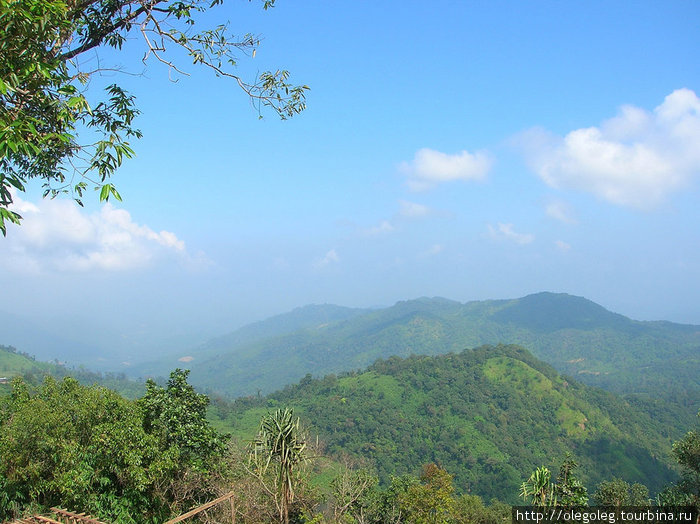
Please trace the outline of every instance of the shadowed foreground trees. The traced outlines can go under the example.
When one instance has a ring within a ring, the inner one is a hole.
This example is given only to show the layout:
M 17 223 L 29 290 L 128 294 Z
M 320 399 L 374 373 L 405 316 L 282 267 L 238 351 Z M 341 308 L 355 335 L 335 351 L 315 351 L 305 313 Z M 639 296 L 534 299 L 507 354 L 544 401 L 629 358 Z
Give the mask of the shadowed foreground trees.
M 182 508 L 211 498 L 211 482 L 219 473 L 219 461 L 224 452 L 222 441 L 205 421 L 201 397 L 186 384 L 186 372 L 173 371 L 167 390 L 152 385 L 140 403 L 132 402 L 105 388 L 81 386 L 75 379 L 66 378 L 61 381 L 48 377 L 36 393 L 31 393 L 24 382 L 15 379 L 11 396 L 3 401 L 0 411 L 0 519 L 15 518 L 20 512 L 44 510 L 52 506 L 67 506 L 118 522 L 162 522 Z

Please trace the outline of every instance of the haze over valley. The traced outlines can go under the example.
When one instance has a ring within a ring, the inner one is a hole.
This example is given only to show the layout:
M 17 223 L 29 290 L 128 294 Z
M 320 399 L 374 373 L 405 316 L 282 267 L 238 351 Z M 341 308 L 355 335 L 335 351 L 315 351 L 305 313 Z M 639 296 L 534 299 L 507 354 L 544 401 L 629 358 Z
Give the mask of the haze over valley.
M 700 505 L 700 30 L 700 3 L 683 0 L 627 2 L 460 2 L 437 0 L 431 2 L 127 0 L 13 0 L 0 8 L 0 522 L 62 521 L 68 511 L 110 524 L 161 524 L 198 511 L 192 522 L 264 524 L 502 524 L 510 519 L 510 504 L 531 504 L 538 507 Z

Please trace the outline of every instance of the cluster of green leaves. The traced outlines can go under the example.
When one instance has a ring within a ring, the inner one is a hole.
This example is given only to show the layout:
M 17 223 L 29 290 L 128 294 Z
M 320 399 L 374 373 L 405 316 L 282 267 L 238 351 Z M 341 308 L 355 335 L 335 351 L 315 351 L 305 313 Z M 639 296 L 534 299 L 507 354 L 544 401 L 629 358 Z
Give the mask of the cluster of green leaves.
M 274 413 L 268 414 L 262 418 L 258 433 L 254 439 L 250 456 L 251 469 L 263 484 L 267 473 L 272 472 L 276 489 L 272 489 L 266 486 L 268 491 L 273 494 L 279 510 L 280 521 L 284 524 L 288 524 L 290 516 L 289 511 L 295 497 L 295 486 L 298 482 L 298 469 L 306 459 L 307 444 L 300 425 L 300 420 L 291 409 L 277 409 Z
M 635 483 L 631 484 L 619 478 L 614 478 L 611 480 L 601 482 L 592 497 L 594 503 L 601 506 L 612 507 L 637 506 L 646 506 L 650 505 L 651 501 L 648 488 L 644 485 L 640 483 Z
M 5 221 L 19 223 L 20 215 L 8 208 L 13 200 L 10 190 L 24 191 L 27 180 L 37 178 L 43 181 L 46 195 L 54 196 L 70 186 L 79 202 L 90 180 L 99 188 L 101 201 L 112 196 L 121 199 L 114 186 L 107 181 L 124 159 L 134 155 L 127 139 L 140 137 L 140 132 L 132 127 L 132 121 L 138 113 L 134 106 L 133 98 L 116 85 L 107 87 L 108 98 L 91 108 L 80 87 L 89 77 L 72 67 L 66 55 L 74 37 L 96 38 L 95 19 L 87 21 L 85 11 L 100 3 L 75 4 L 61 0 L 29 0 L 11 1 L 3 0 L 0 4 L 0 143 L 0 232 L 6 233 Z M 80 127 L 96 131 L 102 138 L 91 144 L 78 144 L 77 131 Z M 88 172 L 95 172 L 95 180 L 87 179 Z M 103 13 L 111 8 L 103 6 Z M 73 179 L 74 170 L 79 177 Z
M 224 450 L 221 437 L 211 430 L 205 418 L 206 401 L 186 383 L 186 373 L 179 370 L 172 373 L 167 389 L 150 385 L 146 395 L 138 401 L 131 401 L 106 388 L 81 386 L 75 379 L 65 378 L 59 382 L 49 376 L 35 393 L 20 378 L 14 379 L 12 394 L 0 401 L 0 519 L 10 519 L 29 511 L 43 511 L 53 506 L 79 508 L 109 520 L 122 523 L 161 522 L 194 502 L 204 502 L 213 495 L 205 480 L 216 474 Z M 194 487 L 187 478 L 198 478 Z
M 382 488 L 377 478 L 363 469 L 341 471 L 333 482 L 332 495 L 325 505 L 334 512 L 327 511 L 323 516 L 316 514 L 314 522 L 389 524 L 387 523 L 494 524 L 510 520 L 510 506 L 493 499 L 488 507 L 479 496 L 470 494 L 457 494 L 453 484 L 453 475 L 433 462 L 423 466 L 420 477 L 408 474 L 392 477 L 389 484 Z M 587 506 L 589 502 L 588 492 L 577 473 L 578 463 L 567 453 L 560 465 L 556 481 L 546 466 L 538 467 L 521 486 L 520 494 L 529 504 L 545 508 L 578 508 Z M 624 506 L 648 506 L 652 504 L 647 487 L 639 482 L 631 484 L 619 478 L 600 481 L 591 498 L 591 503 L 615 509 Z M 686 473 L 697 472 L 698 445 L 696 432 L 692 432 L 674 445 L 674 453 Z M 659 505 L 696 505 L 697 485 L 679 483 L 671 487 L 686 498 L 664 499 L 656 498 Z
M 693 505 L 700 508 L 700 427 L 689 432 L 681 439 L 674 443 L 672 451 L 681 468 L 682 475 L 680 480 L 660 493 L 657 499 L 660 504 L 671 505 Z M 700 412 L 697 413 L 700 421 Z
M 657 491 L 674 478 L 670 457 L 670 440 L 648 416 L 614 395 L 565 379 L 521 348 L 510 346 L 487 347 L 436 357 L 391 358 L 377 362 L 364 372 L 314 379 L 309 375 L 298 384 L 266 397 L 238 399 L 233 405 L 218 401 L 211 413 L 221 425 L 234 433 L 251 438 L 255 428 L 245 422 L 256 418 L 246 414 L 248 410 L 257 415 L 266 408 L 291 405 L 323 440 L 331 454 L 345 453 L 370 462 L 376 469 L 381 483 L 386 486 L 392 475 L 415 474 L 424 463 L 436 462 L 454 474 L 457 491 L 513 502 L 525 471 L 531 471 L 540 464 L 571 451 L 581 467 L 581 478 L 591 484 L 616 475 L 646 483 Z
M 543 466 L 536 469 L 527 481 L 523 482 L 520 489 L 520 496 L 528 501 L 533 505 L 541 508 L 560 507 L 568 508 L 586 506 L 588 502 L 588 494 L 587 489 L 574 473 L 578 465 L 567 452 L 566 459 L 562 462 L 556 482 L 552 481 L 551 473 L 549 469 Z
M 206 395 L 196 392 L 193 386 L 187 382 L 189 371 L 177 369 L 172 373 L 165 387 L 158 386 L 151 378 L 146 383 L 146 394 L 137 401 L 143 415 L 143 424 L 145 432 L 158 436 L 163 451 L 173 449 L 190 464 L 194 465 L 200 469 L 206 469 L 210 457 L 222 455 L 225 449 L 225 438 L 217 433 L 206 420 L 206 416 L 209 399 Z
M 183 49 L 193 62 L 212 69 L 216 75 L 233 78 L 260 111 L 262 106 L 269 106 L 282 118 L 293 116 L 305 109 L 305 86 L 291 85 L 288 71 L 263 72 L 252 82 L 247 82 L 232 72 L 237 63 L 236 52 L 254 53 L 260 40 L 250 34 L 236 39 L 224 25 L 195 33 L 196 16 L 222 2 L 204 0 L 0 0 L 0 232 L 6 234 L 6 222 L 19 223 L 21 216 L 10 208 L 14 192 L 23 191 L 29 179 L 41 179 L 46 197 L 70 192 L 79 204 L 86 189 L 92 186 L 98 191 L 100 200 L 122 199 L 110 179 L 124 159 L 134 156 L 130 141 L 142 135 L 132 124 L 139 112 L 132 97 L 117 84 L 108 85 L 104 100 L 89 103 L 87 85 L 92 75 L 101 71 L 81 68 L 80 56 L 106 46 L 120 50 L 130 31 L 141 31 L 146 45 L 146 57 L 151 56 L 176 71 L 180 71 L 165 52 L 172 47 Z M 264 0 L 263 6 L 266 10 L 274 5 L 274 0 Z

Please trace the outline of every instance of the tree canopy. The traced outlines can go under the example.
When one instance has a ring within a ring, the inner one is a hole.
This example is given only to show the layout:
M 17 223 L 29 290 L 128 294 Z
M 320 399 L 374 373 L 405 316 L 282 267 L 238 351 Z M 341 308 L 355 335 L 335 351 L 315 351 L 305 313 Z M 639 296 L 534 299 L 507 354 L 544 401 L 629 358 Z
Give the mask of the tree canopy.
M 106 388 L 81 386 L 73 377 L 59 381 L 47 376 L 43 385 L 34 393 L 20 378 L 14 381 L 11 397 L 0 399 L 0 520 L 14 518 L 27 511 L 44 511 L 53 506 L 67 506 L 86 509 L 100 517 L 123 523 L 161 522 L 184 509 L 213 498 L 209 479 L 215 477 L 225 451 L 223 440 L 209 425 L 205 418 L 206 396 L 196 393 L 186 381 L 187 373 L 176 369 L 165 389 L 149 382 L 147 394 L 137 402 L 131 401 Z
M 196 16 L 220 4 L 223 0 L 0 0 L 0 231 L 6 235 L 6 222 L 19 223 L 21 216 L 11 208 L 14 193 L 23 191 L 29 179 L 41 179 L 46 197 L 69 192 L 80 205 L 84 193 L 91 187 L 98 191 L 100 200 L 121 199 L 110 178 L 125 159 L 134 156 L 131 141 L 142 135 L 133 122 L 139 111 L 132 96 L 116 84 L 108 86 L 102 99 L 87 91 L 90 78 L 104 67 L 82 58 L 108 46 L 120 51 L 128 36 L 140 33 L 144 42 L 144 61 L 149 58 L 165 64 L 172 72 L 182 73 L 181 67 L 170 58 L 172 49 L 184 50 L 194 63 L 207 67 L 217 76 L 230 78 L 247 94 L 258 112 L 268 106 L 284 120 L 305 109 L 305 86 L 291 85 L 287 70 L 267 71 L 248 82 L 235 73 L 239 55 L 253 56 L 261 40 L 252 34 L 233 36 L 225 25 L 199 30 Z M 275 0 L 262 0 L 263 9 L 273 8 Z

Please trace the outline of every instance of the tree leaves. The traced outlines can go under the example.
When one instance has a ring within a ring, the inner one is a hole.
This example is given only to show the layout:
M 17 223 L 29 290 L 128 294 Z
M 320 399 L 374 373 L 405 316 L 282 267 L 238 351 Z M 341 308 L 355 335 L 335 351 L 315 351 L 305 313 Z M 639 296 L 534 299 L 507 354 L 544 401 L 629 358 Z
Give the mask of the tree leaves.
M 276 479 L 280 521 L 285 524 L 289 523 L 289 508 L 294 499 L 296 474 L 298 466 L 306 460 L 306 444 L 300 426 L 300 419 L 295 417 L 292 409 L 277 409 L 274 413 L 265 416 L 261 421 L 258 433 L 253 443 L 253 447 L 250 458 L 253 466 L 262 481 L 270 466 L 274 469 Z
M 220 2 L 205 0 L 90 0 L 77 4 L 56 0 L 3 0 L 0 4 L 0 232 L 6 235 L 6 222 L 19 223 L 21 216 L 10 210 L 13 199 L 9 186 L 24 192 L 24 183 L 33 178 L 41 180 L 46 197 L 69 193 L 81 205 L 83 184 L 95 186 L 101 201 L 121 198 L 113 185 L 105 183 L 127 159 L 135 155 L 128 140 L 141 138 L 141 132 L 132 126 L 139 112 L 132 97 L 116 84 L 106 87 L 106 99 L 91 105 L 88 101 L 87 83 L 92 75 L 101 71 L 101 65 L 94 70 L 84 68 L 76 58 L 85 52 L 107 46 L 120 50 L 129 32 L 138 27 L 146 43 L 146 57 L 151 56 L 168 66 L 170 70 L 183 73 L 167 54 L 169 47 L 181 48 L 198 64 L 213 70 L 216 75 L 232 78 L 248 96 L 260 115 L 261 107 L 269 107 L 284 120 L 304 110 L 306 86 L 295 86 L 288 83 L 288 72 L 264 73 L 253 82 L 247 82 L 233 72 L 237 62 L 237 53 L 253 54 L 260 42 L 259 38 L 246 34 L 241 40 L 231 34 L 226 24 L 194 34 L 195 15 L 206 11 Z M 263 9 L 272 7 L 274 2 L 267 0 L 263 2 Z
M 0 405 L 0 520 L 15 518 L 19 509 L 30 504 L 37 509 L 47 509 L 52 506 L 68 506 L 81 509 L 115 522 L 128 523 L 163 522 L 183 505 L 209 497 L 211 488 L 206 482 L 188 485 L 190 476 L 203 480 L 216 471 L 224 450 L 223 437 L 210 427 L 205 418 L 208 398 L 195 392 L 186 381 L 187 373 L 177 369 L 172 375 L 167 388 L 161 388 L 150 381 L 145 396 L 137 402 L 127 400 L 107 388 L 82 386 L 73 377 L 59 381 L 49 377 L 33 395 L 22 380 L 14 380 L 12 396 Z

